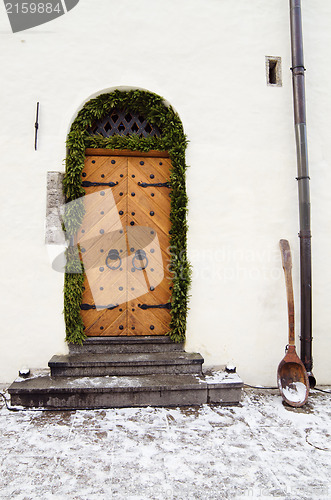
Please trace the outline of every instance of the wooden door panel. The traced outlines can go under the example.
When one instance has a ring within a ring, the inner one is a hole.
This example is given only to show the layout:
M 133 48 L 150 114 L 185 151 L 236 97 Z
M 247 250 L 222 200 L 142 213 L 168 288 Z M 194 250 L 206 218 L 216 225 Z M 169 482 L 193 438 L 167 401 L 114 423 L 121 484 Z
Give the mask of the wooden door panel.
M 169 294 L 164 301 L 160 302 L 160 297 L 152 296 L 152 298 L 150 292 L 149 292 L 144 295 L 140 296 L 140 297 L 130 301 L 130 304 L 135 304 L 130 307 L 136 307 L 138 312 L 141 313 L 142 318 L 145 314 L 146 317 L 150 315 L 159 319 L 159 321 L 163 321 L 163 317 L 167 323 L 167 319 L 170 313 L 169 309 L 166 307 L 169 301 Z M 161 305 L 166 306 L 162 308 L 153 308 L 153 306 L 157 306 Z M 145 305 L 147 307 L 145 310 Z
M 151 230 L 154 230 L 158 237 L 158 238 L 162 253 L 163 251 L 168 256 L 170 252 L 170 242 L 169 233 L 171 226 L 169 221 L 169 228 L 168 232 L 163 226 L 166 225 L 165 220 L 162 226 L 156 227 L 155 220 L 156 222 L 157 218 L 154 219 L 153 216 L 147 215 L 144 210 L 141 210 L 138 203 L 129 200 L 129 205 L 131 209 L 129 213 L 130 215 L 133 211 L 135 215 L 133 216 L 129 215 L 129 222 L 133 221 L 138 227 L 140 225 L 144 227 L 151 227 Z
M 82 174 L 83 181 L 91 181 L 95 182 L 95 181 L 104 179 L 101 176 L 104 172 L 107 173 L 107 176 L 112 174 L 112 170 L 108 171 L 111 159 L 104 157 L 97 158 L 94 156 L 89 156 L 85 158 L 84 167 Z M 109 182 L 108 176 L 106 181 Z
M 161 182 L 163 183 L 169 181 L 170 175 L 170 171 L 171 163 L 169 159 L 147 158 L 129 158 L 129 164 L 130 176 L 135 175 L 137 182 L 157 183 Z
M 165 335 L 169 330 L 170 321 L 171 319 L 169 310 L 161 315 L 161 319 L 159 314 L 155 314 L 153 310 L 140 310 L 137 307 L 137 303 L 134 302 L 129 304 L 128 323 L 128 330 L 131 335 Z
M 130 244 L 129 243 L 131 253 L 132 261 L 135 259 L 136 266 L 138 269 L 131 267 L 131 272 L 128 273 L 128 288 L 135 286 L 135 280 L 146 283 L 149 290 L 150 291 L 148 301 L 153 304 L 162 303 L 164 301 L 169 302 L 171 286 L 171 274 L 169 270 L 169 254 L 161 251 L 158 241 L 158 238 L 154 234 L 154 238 L 150 244 L 143 246 L 137 243 L 138 238 L 132 238 L 131 236 L 132 232 L 128 228 L 128 237 Z M 147 264 L 146 269 L 139 269 L 136 263 L 140 261 L 135 258 L 135 249 L 140 249 L 143 248 L 146 255 L 146 257 L 143 261 L 143 265 Z
M 84 322 L 86 336 L 137 335 L 163 335 L 168 332 L 171 317 L 168 305 L 171 300 L 171 274 L 169 270 L 170 256 L 169 240 L 170 222 L 170 206 L 169 187 L 161 184 L 169 182 L 171 161 L 166 158 L 103 156 L 98 154 L 86 157 L 82 178 L 87 195 L 84 199 L 85 214 L 82 225 L 77 235 L 85 270 L 85 277 L 81 315 Z M 161 185 L 142 187 L 140 183 Z M 107 183 L 116 183 L 111 186 L 103 185 Z
M 87 336 L 118 336 L 127 330 L 127 314 L 126 309 L 120 308 L 112 311 L 106 310 L 102 312 L 98 311 L 84 311 L 83 319 L 84 321 L 84 325 L 89 324 L 89 327 L 85 326 L 85 332 Z
M 99 191 L 106 193 L 102 196 L 93 196 L 89 204 L 85 203 L 84 205 L 85 211 L 85 215 L 82 227 L 93 227 L 97 236 L 100 229 L 103 228 L 102 224 L 107 224 L 107 230 L 111 231 L 122 229 L 123 224 L 127 221 L 120 216 L 120 212 L 125 213 L 127 204 L 126 197 L 116 203 L 111 189 L 108 188 L 103 191 Z M 95 228 L 95 224 L 99 224 L 99 228 Z
M 91 270 L 93 273 L 95 267 L 103 267 L 106 272 L 107 268 L 115 271 L 117 270 L 112 268 L 120 268 L 125 261 L 126 247 L 126 238 L 123 230 L 119 230 L 99 235 L 99 237 L 91 238 L 86 241 L 81 242 L 80 246 L 83 257 L 83 261 L 85 270 Z M 118 262 L 111 262 L 116 260 Z
M 128 311 L 128 330 L 134 328 L 135 334 L 140 335 L 163 335 L 168 332 L 171 317 L 169 309 L 161 307 L 171 301 L 168 264 L 170 257 L 169 241 L 170 221 L 170 205 L 169 188 L 165 186 L 152 186 L 142 187 L 140 183 L 153 184 L 169 182 L 170 170 L 170 162 L 165 160 L 146 158 L 128 158 L 128 217 L 129 223 L 134 223 L 134 227 L 143 227 L 147 229 L 147 233 L 151 237 L 147 237 L 144 245 L 139 239 L 139 233 L 128 232 L 129 245 L 130 249 L 139 250 L 143 249 L 148 260 L 143 262 L 148 262 L 145 269 L 129 273 L 128 279 L 131 284 L 139 278 L 145 280 L 148 288 L 148 293 L 130 300 Z M 162 166 L 162 172 L 158 171 Z
M 130 175 L 129 180 L 132 180 L 131 187 L 136 185 L 142 188 L 139 191 L 145 192 L 147 196 L 142 200 L 146 203 L 145 210 L 148 214 L 152 206 L 157 206 L 161 210 L 165 209 L 165 213 L 169 218 L 168 207 L 170 188 L 165 186 L 164 187 L 150 186 L 148 184 L 163 183 L 167 183 L 169 180 L 165 173 L 161 176 L 156 170 L 154 174 L 152 174 L 153 170 L 145 161 L 143 166 L 137 165 L 137 161 L 129 161 L 130 167 Z M 150 174 L 155 176 L 151 179 Z M 170 166 L 165 165 L 168 170 Z M 138 185 L 142 183 L 142 187 Z M 147 184 L 145 188 L 143 184 Z M 129 196 L 131 192 L 129 189 Z M 136 177 L 132 177 L 133 174 Z
M 127 173 L 127 157 L 111 156 L 96 156 L 92 155 L 90 156 L 86 156 L 82 173 L 83 180 L 89 180 L 94 182 L 99 181 L 106 182 L 119 180 L 122 173 L 124 178 Z
M 137 225 L 139 220 L 144 221 L 149 223 L 148 226 L 149 227 L 156 225 L 158 230 L 162 230 L 166 235 L 169 241 L 169 232 L 171 228 L 169 217 L 169 213 L 166 212 L 165 202 L 162 208 L 157 207 L 153 199 L 147 197 L 149 193 L 144 189 L 145 192 L 143 194 L 138 192 L 138 196 L 133 200 L 129 198 L 129 203 L 130 209 L 129 216 L 134 212 L 133 220 Z M 131 180 L 129 180 L 129 189 L 134 193 L 134 188 L 133 184 Z M 137 218 L 139 213 L 139 219 Z M 170 199 L 169 204 L 170 206 Z
M 85 215 L 78 236 L 85 272 L 85 276 L 82 306 L 95 306 L 95 309 L 81 310 L 86 336 L 111 335 L 119 335 L 121 325 L 123 330 L 127 328 L 126 307 L 126 264 L 125 257 L 127 253 L 125 236 L 123 228 L 126 224 L 127 210 L 127 163 L 126 158 L 91 156 L 86 158 L 84 169 L 82 173 L 82 181 L 97 183 L 117 182 L 116 186 L 112 187 L 100 185 L 84 186 L 86 193 L 84 200 Z M 122 261 L 118 269 L 111 269 L 107 266 L 117 267 L 121 260 L 107 259 L 110 250 L 117 251 Z M 115 309 L 103 309 L 107 306 L 117 306 Z M 124 302 L 124 310 L 119 306 Z

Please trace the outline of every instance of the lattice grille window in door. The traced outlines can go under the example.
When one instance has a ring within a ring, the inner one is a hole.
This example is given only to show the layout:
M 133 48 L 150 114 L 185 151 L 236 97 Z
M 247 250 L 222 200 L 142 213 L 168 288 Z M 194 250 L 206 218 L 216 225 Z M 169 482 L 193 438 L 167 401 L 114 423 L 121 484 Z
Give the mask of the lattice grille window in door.
M 110 114 L 105 117 L 98 120 L 87 130 L 90 135 L 95 135 L 100 134 L 104 137 L 109 137 L 115 135 L 126 136 L 132 134 L 138 135 L 140 137 L 160 137 L 161 135 L 160 130 L 156 126 L 149 123 L 143 116 L 126 111 L 113 110 Z

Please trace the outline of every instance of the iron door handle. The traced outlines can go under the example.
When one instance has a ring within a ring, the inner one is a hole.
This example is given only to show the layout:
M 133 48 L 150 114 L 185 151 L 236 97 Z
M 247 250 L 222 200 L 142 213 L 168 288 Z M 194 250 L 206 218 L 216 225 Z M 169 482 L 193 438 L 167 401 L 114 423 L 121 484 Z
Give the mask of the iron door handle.
M 140 249 L 141 250 L 136 250 L 135 254 L 132 260 L 132 264 L 135 269 L 138 270 L 145 270 L 148 265 L 148 259 L 144 250 Z M 138 260 L 140 261 L 140 265 L 137 266 L 136 264 L 136 260 Z M 147 261 L 146 262 L 144 265 L 143 261 Z
M 111 249 L 109 251 L 105 262 L 107 267 L 112 270 L 116 270 L 119 269 L 122 263 L 122 260 L 117 249 Z M 118 265 L 110 264 L 110 261 L 118 261 Z

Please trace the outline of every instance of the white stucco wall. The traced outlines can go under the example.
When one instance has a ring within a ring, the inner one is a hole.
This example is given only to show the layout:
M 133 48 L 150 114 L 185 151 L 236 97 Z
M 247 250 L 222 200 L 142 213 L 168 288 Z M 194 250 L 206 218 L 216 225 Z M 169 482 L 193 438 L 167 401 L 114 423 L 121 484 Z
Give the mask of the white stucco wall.
M 187 336 L 187 349 L 201 351 L 207 364 L 235 363 L 244 382 L 255 384 L 275 384 L 275 374 L 287 341 L 287 317 L 285 289 L 278 244 L 280 238 L 289 238 L 293 253 L 297 327 L 299 331 L 299 257 L 296 159 L 293 124 L 288 3 L 277 0 L 189 0 L 151 1 L 82 0 L 71 12 L 45 25 L 12 35 L 4 7 L 0 5 L 1 117 L 1 177 L 2 185 L 0 231 L 1 322 L 0 381 L 8 382 L 15 378 L 20 366 L 45 367 L 52 354 L 65 353 L 62 288 L 63 276 L 51 269 L 44 242 L 46 171 L 63 170 L 66 134 L 77 111 L 88 98 L 106 90 L 125 86 L 147 89 L 165 97 L 179 113 L 190 142 L 187 150 L 189 209 L 189 254 L 194 268 Z M 331 338 L 329 334 L 331 273 L 328 259 L 331 245 L 329 188 L 331 177 L 329 153 L 331 101 L 329 90 L 330 70 L 327 62 L 331 45 L 331 5 L 323 0 L 303 1 L 308 131 L 311 183 L 313 247 L 313 336 L 314 373 L 319 384 L 331 383 L 331 365 L 329 361 Z M 283 86 L 275 89 L 266 85 L 265 56 L 281 56 L 283 69 Z M 33 151 L 36 101 L 40 103 L 39 150 Z

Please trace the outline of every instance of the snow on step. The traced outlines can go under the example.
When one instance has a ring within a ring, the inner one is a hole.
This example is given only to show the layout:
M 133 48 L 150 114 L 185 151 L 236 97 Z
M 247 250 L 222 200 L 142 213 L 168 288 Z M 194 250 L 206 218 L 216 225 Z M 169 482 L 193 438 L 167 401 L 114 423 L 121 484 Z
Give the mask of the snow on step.
M 70 354 L 66 356 L 53 356 L 49 363 L 52 376 L 96 376 L 119 375 L 139 375 L 158 374 L 201 373 L 201 368 L 203 361 L 202 355 L 195 353 L 187 353 L 179 351 L 175 352 L 120 354 Z

